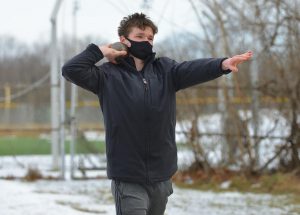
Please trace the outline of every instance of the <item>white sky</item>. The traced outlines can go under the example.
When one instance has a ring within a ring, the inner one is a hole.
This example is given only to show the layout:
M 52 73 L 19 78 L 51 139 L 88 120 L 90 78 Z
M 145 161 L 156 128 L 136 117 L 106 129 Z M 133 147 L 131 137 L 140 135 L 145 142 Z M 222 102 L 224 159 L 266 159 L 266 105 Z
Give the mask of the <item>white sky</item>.
M 50 17 L 56 0 L 0 0 L 0 36 L 5 35 L 11 35 L 19 40 L 30 44 L 39 41 L 49 42 L 50 38 Z M 129 14 L 136 12 L 140 12 L 143 10 L 142 6 L 143 0 L 78 0 L 79 3 L 77 31 L 80 38 L 91 34 L 94 37 L 105 38 L 108 42 L 112 42 L 118 40 L 117 32 L 117 28 L 121 19 Z M 151 7 L 147 13 L 154 22 L 158 25 L 159 31 L 156 37 L 156 41 L 162 40 L 168 35 L 182 31 L 192 31 L 197 27 L 197 22 L 187 0 L 147 0 L 151 2 Z M 61 36 L 63 32 L 67 34 L 72 34 L 72 18 L 73 4 L 74 0 L 63 0 L 59 13 L 58 20 L 58 36 Z

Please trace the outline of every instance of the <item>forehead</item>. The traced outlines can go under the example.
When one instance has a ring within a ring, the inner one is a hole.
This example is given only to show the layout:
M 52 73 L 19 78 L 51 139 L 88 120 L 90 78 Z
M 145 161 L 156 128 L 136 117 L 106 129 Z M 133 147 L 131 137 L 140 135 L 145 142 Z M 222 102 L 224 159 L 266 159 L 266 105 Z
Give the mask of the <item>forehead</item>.
M 129 35 L 133 34 L 132 35 L 142 34 L 148 36 L 153 36 L 153 31 L 151 27 L 147 26 L 146 25 L 145 29 L 141 29 L 137 27 L 132 27 L 130 32 Z

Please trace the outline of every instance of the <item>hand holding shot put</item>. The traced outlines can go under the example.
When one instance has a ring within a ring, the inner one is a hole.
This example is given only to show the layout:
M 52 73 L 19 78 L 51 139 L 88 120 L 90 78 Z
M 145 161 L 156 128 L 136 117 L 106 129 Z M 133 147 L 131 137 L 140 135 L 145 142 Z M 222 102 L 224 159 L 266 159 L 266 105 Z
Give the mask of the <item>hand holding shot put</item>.
M 127 55 L 127 49 L 125 45 L 122 46 L 120 43 L 116 43 L 112 44 L 104 46 L 100 46 L 99 48 L 103 54 L 108 60 L 108 61 L 112 63 L 117 64 L 118 59 Z
M 112 195 L 114 197 L 117 215 L 163 215 L 168 201 L 168 197 L 173 193 L 172 183 L 171 179 L 177 170 L 177 150 L 175 140 L 176 108 L 176 93 L 189 87 L 209 81 L 238 70 L 238 65 L 250 59 L 253 54 L 249 52 L 231 57 L 209 58 L 203 58 L 190 61 L 178 62 L 167 57 L 157 57 L 153 51 L 154 39 L 155 35 L 158 31 L 157 27 L 145 14 L 136 13 L 123 18 L 118 28 L 119 42 L 104 46 L 89 44 L 86 49 L 65 63 L 62 69 L 62 74 L 66 79 L 83 88 L 90 91 L 98 96 L 105 126 L 107 166 L 107 175 L 111 182 Z M 106 57 L 108 61 L 99 66 L 94 64 Z

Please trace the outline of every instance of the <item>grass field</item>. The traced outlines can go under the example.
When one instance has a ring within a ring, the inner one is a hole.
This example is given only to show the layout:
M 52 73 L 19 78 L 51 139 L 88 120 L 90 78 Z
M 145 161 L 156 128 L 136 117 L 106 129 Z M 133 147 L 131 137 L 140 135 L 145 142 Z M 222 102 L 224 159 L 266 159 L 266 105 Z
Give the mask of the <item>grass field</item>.
M 0 137 L 0 156 L 7 155 L 23 155 L 46 154 L 51 154 L 51 144 L 49 140 L 42 139 L 35 137 Z M 76 150 L 77 153 L 105 153 L 105 142 L 95 141 L 91 142 L 84 140 L 80 139 L 77 141 Z M 70 152 L 70 142 L 66 140 L 65 147 L 65 152 L 68 153 Z

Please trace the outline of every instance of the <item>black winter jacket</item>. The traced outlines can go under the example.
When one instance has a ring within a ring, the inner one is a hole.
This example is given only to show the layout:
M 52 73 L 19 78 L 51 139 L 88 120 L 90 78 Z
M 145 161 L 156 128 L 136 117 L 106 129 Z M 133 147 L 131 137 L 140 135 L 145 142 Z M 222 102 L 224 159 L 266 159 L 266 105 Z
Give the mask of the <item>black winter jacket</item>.
M 143 70 L 139 72 L 136 69 L 132 58 L 123 59 L 120 64 L 105 63 L 100 66 L 95 66 L 95 63 L 102 59 L 103 55 L 98 46 L 91 44 L 84 51 L 66 62 L 62 69 L 62 75 L 68 80 L 79 86 L 92 92 L 98 96 L 104 119 L 106 136 L 107 172 L 109 179 L 116 179 L 133 182 L 144 183 L 162 181 L 170 179 L 177 169 L 177 150 L 175 142 L 175 128 L 176 118 L 175 114 L 176 102 L 176 92 L 182 89 L 204 82 L 214 79 L 230 71 L 222 71 L 221 64 L 225 58 L 219 58 L 201 59 L 179 63 L 165 57 L 155 58 L 155 54 L 147 59 Z

